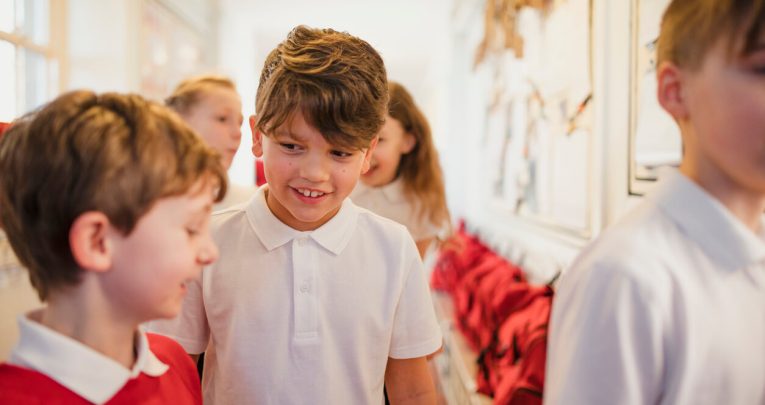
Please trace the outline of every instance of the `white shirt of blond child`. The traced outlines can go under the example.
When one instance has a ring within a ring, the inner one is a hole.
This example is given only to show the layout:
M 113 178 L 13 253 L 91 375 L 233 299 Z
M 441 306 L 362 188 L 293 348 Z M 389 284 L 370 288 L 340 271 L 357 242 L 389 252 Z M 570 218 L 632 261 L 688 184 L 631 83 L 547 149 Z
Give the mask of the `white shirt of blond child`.
M 403 186 L 403 180 L 399 178 L 384 186 L 378 187 L 371 187 L 359 182 L 353 191 L 350 197 L 355 204 L 382 216 L 393 220 L 407 227 L 410 233 L 415 241 L 436 237 L 442 229 L 430 222 L 426 215 L 420 216 L 418 209 L 418 205 L 411 202 L 405 197 Z
M 154 323 L 150 329 L 174 338 L 191 354 L 206 351 L 203 390 L 205 403 L 310 404 L 382 404 L 385 367 L 389 357 L 399 359 L 423 357 L 436 351 L 442 342 L 422 265 L 414 243 L 403 226 L 358 207 L 347 198 L 338 213 L 324 225 L 311 232 L 299 232 L 279 221 L 266 206 L 265 185 L 258 190 L 250 204 L 213 214 L 213 233 L 220 250 L 220 260 L 203 272 L 201 282 L 190 287 L 181 315 L 173 321 Z
M 233 207 L 233 206 L 246 203 L 252 197 L 256 190 L 256 187 L 252 186 L 242 186 L 229 181 L 226 194 L 223 199 L 223 200 L 215 204 L 212 211 L 221 211 Z
M 547 376 L 544 399 L 546 404 L 765 404 L 765 237 L 748 229 L 717 200 L 676 170 L 671 169 L 661 174 L 658 186 L 636 210 L 602 235 L 584 251 L 562 278 L 553 305 L 548 349 Z M 759 227 L 765 231 L 765 220 Z

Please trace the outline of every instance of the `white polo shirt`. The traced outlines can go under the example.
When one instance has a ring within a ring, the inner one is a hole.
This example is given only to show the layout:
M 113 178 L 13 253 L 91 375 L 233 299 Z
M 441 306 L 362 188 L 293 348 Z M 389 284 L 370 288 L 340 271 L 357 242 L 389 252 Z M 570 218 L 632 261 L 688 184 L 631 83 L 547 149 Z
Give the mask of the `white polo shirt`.
M 546 404 L 588 405 L 637 404 L 765 404 L 765 236 L 755 234 L 737 219 L 719 202 L 679 172 L 673 169 L 663 173 L 657 188 L 636 210 L 602 235 L 583 252 L 563 277 L 553 304 L 544 400 Z
M 95 404 L 103 404 L 110 400 L 131 380 L 143 373 L 149 376 L 158 377 L 168 371 L 168 365 L 159 360 L 151 350 L 145 333 L 140 329 L 136 336 L 136 362 L 130 370 L 114 360 L 75 340 L 28 318 L 39 318 L 41 310 L 36 310 L 27 315 L 18 316 L 20 339 L 10 355 L 8 363 L 42 373 L 76 394 Z
M 420 217 L 416 205 L 411 203 L 405 196 L 403 186 L 403 180 L 399 178 L 382 187 L 370 187 L 360 182 L 355 187 L 350 197 L 355 204 L 382 216 L 393 220 L 405 226 L 415 241 L 436 237 L 442 229 L 431 223 L 427 216 Z
M 278 220 L 267 207 L 263 185 L 248 205 L 213 214 L 213 233 L 220 250 L 220 259 L 202 274 L 201 284 L 190 287 L 181 315 L 172 322 L 153 323 L 151 329 L 176 339 L 190 354 L 206 351 L 203 387 L 204 403 L 221 404 L 381 404 L 383 400 L 383 381 L 388 357 L 401 359 L 421 357 L 433 353 L 441 346 L 442 338 L 435 316 L 426 279 L 416 247 L 404 227 L 358 207 L 347 198 L 338 213 L 322 227 L 310 232 L 298 232 Z

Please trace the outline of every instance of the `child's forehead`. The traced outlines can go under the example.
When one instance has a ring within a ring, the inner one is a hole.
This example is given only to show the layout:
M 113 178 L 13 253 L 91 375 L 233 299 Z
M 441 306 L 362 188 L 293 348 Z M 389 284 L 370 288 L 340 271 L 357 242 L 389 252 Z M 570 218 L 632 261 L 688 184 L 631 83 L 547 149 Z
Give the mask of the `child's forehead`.
M 304 109 L 298 108 L 288 114 L 283 115 L 283 120 L 278 119 L 274 120 L 280 124 L 271 127 L 270 131 L 264 131 L 269 136 L 276 138 L 288 138 L 300 142 L 308 142 L 314 140 L 319 141 L 323 141 L 331 147 L 346 149 L 363 149 L 367 146 L 360 146 L 356 135 L 343 132 L 336 128 L 340 125 L 330 119 L 315 119 L 312 113 Z
M 307 141 L 311 138 L 321 138 L 326 141 L 330 138 L 325 134 L 316 126 L 304 118 L 302 114 L 292 114 L 280 125 L 273 130 L 273 135 L 277 137 L 286 137 L 301 141 Z

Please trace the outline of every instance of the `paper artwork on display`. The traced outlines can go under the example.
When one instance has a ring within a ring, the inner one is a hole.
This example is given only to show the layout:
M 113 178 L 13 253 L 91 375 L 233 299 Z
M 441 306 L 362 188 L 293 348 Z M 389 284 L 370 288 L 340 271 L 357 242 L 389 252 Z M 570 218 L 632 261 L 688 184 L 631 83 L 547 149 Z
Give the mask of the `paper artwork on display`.
M 496 143 L 489 143 L 492 160 L 497 161 L 497 174 L 492 177 L 492 196 L 505 207 L 520 215 L 583 234 L 589 231 L 591 194 L 590 190 L 592 129 L 592 105 L 590 0 L 571 0 L 559 2 L 547 13 L 532 9 L 524 9 L 519 16 L 519 30 L 525 45 L 522 59 L 503 60 L 504 87 L 503 108 L 491 108 L 488 130 L 495 132 Z M 503 123 L 502 136 L 497 128 L 499 121 Z

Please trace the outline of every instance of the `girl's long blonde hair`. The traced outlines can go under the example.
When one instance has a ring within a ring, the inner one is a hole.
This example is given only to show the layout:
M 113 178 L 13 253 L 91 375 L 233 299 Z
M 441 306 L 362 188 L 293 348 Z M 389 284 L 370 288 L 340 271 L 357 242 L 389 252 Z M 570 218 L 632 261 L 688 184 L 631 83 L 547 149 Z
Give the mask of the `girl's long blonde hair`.
M 400 122 L 406 132 L 414 136 L 416 143 L 413 149 L 409 153 L 402 155 L 396 175 L 402 178 L 405 196 L 411 201 L 416 202 L 418 217 L 426 218 L 433 224 L 439 227 L 447 226 L 450 230 L 450 215 L 447 207 L 443 175 L 439 162 L 438 153 L 434 145 L 430 127 L 424 115 L 415 103 L 412 96 L 401 84 L 394 82 L 389 82 L 390 101 L 389 106 L 389 115 Z

